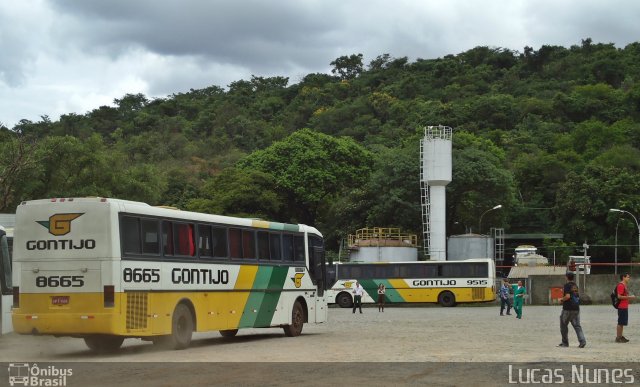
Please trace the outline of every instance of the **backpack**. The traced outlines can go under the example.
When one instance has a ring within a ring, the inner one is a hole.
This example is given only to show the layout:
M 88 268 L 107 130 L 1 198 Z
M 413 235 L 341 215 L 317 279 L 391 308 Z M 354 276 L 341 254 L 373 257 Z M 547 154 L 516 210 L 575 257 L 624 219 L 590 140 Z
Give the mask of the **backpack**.
M 616 309 L 618 309 L 619 305 L 621 300 L 618 297 L 617 289 L 617 285 L 616 285 L 613 290 L 613 291 L 610 296 L 611 298 L 612 306 Z

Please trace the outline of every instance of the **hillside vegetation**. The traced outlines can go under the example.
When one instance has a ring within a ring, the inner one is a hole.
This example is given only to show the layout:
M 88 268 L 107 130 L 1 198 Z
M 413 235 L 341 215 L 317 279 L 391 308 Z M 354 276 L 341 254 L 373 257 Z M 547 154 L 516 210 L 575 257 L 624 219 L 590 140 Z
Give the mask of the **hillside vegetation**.
M 525 47 L 522 53 L 499 48 L 481 47 L 436 59 L 410 60 L 382 55 L 364 65 L 362 54 L 345 55 L 332 62 L 332 74 L 309 74 L 293 85 L 286 77 L 258 77 L 234 82 L 225 89 L 215 86 L 151 100 L 141 94 L 129 94 L 83 115 L 67 114 L 54 121 L 45 116 L 38 122 L 22 120 L 15 127 L 0 129 L 0 212 L 13 212 L 20 201 L 48 197 L 95 196 L 116 197 L 191 210 L 315 225 L 326 236 L 329 249 L 337 250 L 339 237 L 366 226 L 397 227 L 421 235 L 419 168 L 419 143 L 425 125 L 446 125 L 454 128 L 453 181 L 447 188 L 447 235 L 477 230 L 480 214 L 500 203 L 503 209 L 490 212 L 483 217 L 483 234 L 491 227 L 504 227 L 507 233 L 563 233 L 565 242 L 551 241 L 547 243 L 613 245 L 616 229 L 619 244 L 636 245 L 637 230 L 632 218 L 607 209 L 622 208 L 640 216 L 640 42 L 620 48 L 587 40 L 568 48 L 556 46 Z M 618 252 L 627 258 L 638 250 L 631 246 Z M 589 251 L 595 255 L 610 255 L 611 249 Z

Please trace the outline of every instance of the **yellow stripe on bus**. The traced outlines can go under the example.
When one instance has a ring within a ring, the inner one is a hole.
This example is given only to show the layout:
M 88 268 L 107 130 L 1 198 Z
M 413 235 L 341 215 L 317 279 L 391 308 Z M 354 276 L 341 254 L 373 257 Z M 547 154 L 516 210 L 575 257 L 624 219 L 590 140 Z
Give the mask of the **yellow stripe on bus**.
M 250 294 L 250 290 L 252 289 L 255 278 L 258 271 L 258 266 L 241 266 L 234 288 L 234 290 L 239 290 L 241 291 L 229 292 L 228 305 L 229 313 L 228 326 L 230 329 L 234 329 L 238 327 L 245 306 Z
M 253 227 L 264 228 L 269 228 L 270 226 L 270 222 L 266 221 L 258 220 L 252 220 L 252 225 Z

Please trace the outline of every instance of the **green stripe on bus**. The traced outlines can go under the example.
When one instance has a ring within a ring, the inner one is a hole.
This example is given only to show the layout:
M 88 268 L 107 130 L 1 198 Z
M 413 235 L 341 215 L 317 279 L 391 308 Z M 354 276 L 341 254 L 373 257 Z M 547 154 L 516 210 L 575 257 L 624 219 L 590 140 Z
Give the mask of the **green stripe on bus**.
M 285 282 L 287 279 L 288 267 L 274 267 L 271 274 L 267 288 L 267 290 L 262 301 L 262 303 L 255 322 L 255 326 L 258 327 L 270 326 Z
M 269 266 L 260 266 L 258 270 L 252 286 L 252 290 L 247 300 L 243 313 L 243 315 L 239 323 L 239 328 L 254 327 L 255 322 L 258 315 L 258 311 L 262 305 L 265 294 L 263 290 L 267 287 L 273 268 Z
M 385 302 L 389 303 L 400 302 L 406 302 L 399 292 L 393 287 L 389 281 L 385 279 L 378 282 L 385 284 L 384 285 L 386 290 L 385 295 Z
M 394 289 L 389 281 L 385 279 L 379 280 L 368 279 L 359 281 L 369 296 L 377 303 L 378 297 L 377 290 L 380 283 L 384 284 L 386 290 L 385 295 L 385 303 L 392 303 L 405 302 L 404 298 L 400 294 L 397 290 Z
M 375 301 L 373 302 L 377 301 L 377 289 L 378 285 L 375 280 L 370 279 L 366 279 L 364 280 L 359 280 L 360 283 L 369 296 Z
M 269 225 L 269 229 L 276 230 L 284 230 L 284 225 L 283 223 L 275 222 L 270 222 Z
M 301 231 L 299 225 L 295 224 L 290 224 L 275 222 L 269 222 L 269 229 L 273 230 L 284 231 L 298 232 Z
M 298 225 L 290 224 L 284 224 L 284 231 L 300 232 L 300 229 Z

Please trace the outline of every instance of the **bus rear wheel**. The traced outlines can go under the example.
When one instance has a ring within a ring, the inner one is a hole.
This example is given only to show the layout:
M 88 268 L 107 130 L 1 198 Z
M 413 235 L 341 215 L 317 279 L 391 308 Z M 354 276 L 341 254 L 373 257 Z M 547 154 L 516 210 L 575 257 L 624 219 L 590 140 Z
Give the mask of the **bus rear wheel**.
M 105 335 L 94 335 L 92 336 L 88 336 L 84 338 L 85 344 L 93 351 L 102 353 L 107 352 L 111 352 L 115 351 L 120 348 L 125 338 L 121 336 Z
M 353 301 L 351 297 L 348 293 L 344 292 L 341 292 L 336 298 L 336 303 L 342 308 L 349 308 L 353 306 Z
M 441 306 L 446 307 L 452 307 L 456 305 L 455 295 L 449 291 L 443 291 L 438 297 L 438 302 Z
M 235 337 L 238 331 L 238 329 L 232 329 L 230 330 L 220 330 L 219 333 L 224 337 Z
M 173 312 L 172 321 L 172 331 L 170 335 L 162 336 L 154 338 L 153 341 L 154 345 L 158 345 L 163 348 L 174 349 L 178 350 L 187 348 L 190 344 L 194 328 L 193 318 L 190 309 L 184 304 L 178 304 Z
M 285 335 L 289 337 L 294 337 L 300 335 L 302 331 L 304 322 L 304 312 L 302 306 L 299 301 L 296 301 L 293 306 L 292 313 L 292 323 L 283 327 Z

